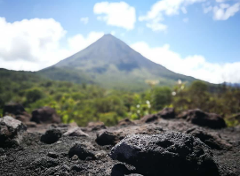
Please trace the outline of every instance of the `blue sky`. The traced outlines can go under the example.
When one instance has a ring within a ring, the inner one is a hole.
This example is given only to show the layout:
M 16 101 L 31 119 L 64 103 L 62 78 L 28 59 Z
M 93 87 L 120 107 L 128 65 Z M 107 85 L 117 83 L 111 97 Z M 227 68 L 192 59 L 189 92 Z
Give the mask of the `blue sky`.
M 121 39 L 150 60 L 165 66 L 173 71 L 193 76 L 208 81 L 217 83 L 225 81 L 232 82 L 240 82 L 240 0 L 161 0 L 135 1 L 131 0 L 125 1 L 99 1 L 93 0 L 85 1 L 73 0 L 69 1 L 65 0 L 0 0 L 0 38 L 4 38 L 6 42 L 4 40 L 0 41 L 0 67 L 17 70 L 38 70 L 53 64 L 66 57 L 84 48 L 95 41 L 105 33 L 111 33 Z M 43 42 L 43 45 L 38 44 Z

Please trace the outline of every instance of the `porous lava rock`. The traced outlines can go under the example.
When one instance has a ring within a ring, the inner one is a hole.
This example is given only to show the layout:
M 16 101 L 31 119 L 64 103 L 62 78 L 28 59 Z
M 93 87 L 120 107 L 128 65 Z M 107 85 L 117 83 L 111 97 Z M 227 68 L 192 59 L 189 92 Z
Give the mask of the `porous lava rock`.
M 151 115 L 147 115 L 141 118 L 140 121 L 144 123 L 148 123 L 152 122 L 157 121 L 159 117 L 155 114 L 149 114 Z
M 106 129 L 106 127 L 104 123 L 102 122 L 89 122 L 87 126 L 90 130 L 94 131 L 104 129 Z
M 35 122 L 39 124 L 40 124 L 44 123 L 42 124 L 56 123 L 60 123 L 61 121 L 61 119 L 57 114 L 55 110 L 55 109 L 48 107 L 43 107 L 38 109 L 37 109 L 32 112 L 32 116 L 31 121 Z
M 200 126 L 208 127 L 214 129 L 218 129 L 226 127 L 226 124 L 223 118 L 217 114 L 213 113 L 211 113 L 203 112 L 203 111 L 199 109 L 195 109 L 193 110 L 189 110 L 184 112 L 178 116 L 179 118 L 186 119 L 187 121 Z
M 175 113 L 174 108 L 164 108 L 163 110 L 157 113 L 157 116 L 161 116 L 159 117 L 166 119 L 171 119 L 175 118 Z
M 87 143 L 75 143 L 70 149 L 68 154 L 70 158 L 74 156 L 75 155 L 77 155 L 79 159 L 83 160 L 88 159 L 96 159 L 94 151 L 94 147 L 91 144 Z
M 57 142 L 62 136 L 62 132 L 58 129 L 57 129 L 53 128 L 55 129 L 50 129 L 45 132 L 46 133 L 41 136 L 41 141 L 47 144 L 51 144 Z
M 20 141 L 21 143 L 23 133 L 27 130 L 27 128 L 21 121 L 17 120 L 12 117 L 8 116 L 4 116 L 6 117 L 0 118 L 0 146 L 8 147 L 13 145 L 14 144 L 20 144 Z
M 167 132 L 155 135 L 132 135 L 128 136 L 121 141 L 112 148 L 110 155 L 112 159 L 127 163 L 132 165 L 136 167 L 137 172 L 146 176 L 156 176 L 160 175 L 169 176 L 203 176 L 201 175 L 210 176 L 218 176 L 219 174 L 218 167 L 212 157 L 212 153 L 206 145 L 198 139 L 190 135 L 187 135 L 182 133 L 169 131 Z
M 194 136 L 195 137 L 199 138 L 199 139 L 210 147 L 210 148 L 215 149 L 221 150 L 222 149 L 227 149 L 232 147 L 231 144 L 230 144 L 222 139 L 221 139 L 220 135 L 219 135 L 212 133 L 204 131 L 200 129 L 196 129 L 198 130 L 190 130 L 186 132 Z
M 120 141 L 120 140 L 124 138 L 124 136 L 121 132 L 113 131 L 111 131 L 113 132 L 104 130 L 101 131 L 97 133 L 97 137 L 95 141 L 100 145 L 114 145 Z

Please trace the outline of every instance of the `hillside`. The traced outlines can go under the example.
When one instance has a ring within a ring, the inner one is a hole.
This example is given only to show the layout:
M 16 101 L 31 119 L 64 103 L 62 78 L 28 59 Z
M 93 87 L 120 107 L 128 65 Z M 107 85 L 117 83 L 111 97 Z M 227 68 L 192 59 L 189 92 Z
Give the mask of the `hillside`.
M 177 80 L 181 79 L 182 81 L 191 82 L 196 79 L 191 77 L 180 74 L 175 73 L 162 66 L 158 64 L 154 63 L 135 51 L 126 44 L 120 40 L 109 34 L 107 34 L 91 45 L 85 49 L 61 61 L 55 65 L 46 69 L 42 70 L 38 73 L 55 80 L 68 80 L 79 83 L 79 80 L 86 80 L 90 81 L 95 82 L 106 88 L 129 89 L 138 90 L 142 90 L 148 88 L 148 84 L 152 82 L 161 85 L 165 85 L 169 86 L 175 84 Z M 61 69 L 61 74 L 55 74 L 52 77 L 52 73 L 57 69 Z M 84 74 L 87 79 L 83 79 L 82 76 Z

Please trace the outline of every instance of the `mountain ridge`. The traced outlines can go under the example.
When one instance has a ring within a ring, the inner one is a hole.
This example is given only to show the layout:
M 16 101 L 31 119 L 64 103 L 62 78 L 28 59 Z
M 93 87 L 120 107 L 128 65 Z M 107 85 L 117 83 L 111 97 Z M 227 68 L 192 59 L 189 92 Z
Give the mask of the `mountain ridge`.
M 73 81 L 69 75 L 65 77 L 57 74 L 56 73 L 53 79 L 52 76 L 56 70 L 61 69 L 62 72 L 66 71 L 80 76 L 78 80 L 82 79 L 80 75 L 84 75 L 93 82 L 95 82 L 105 87 L 116 88 L 116 84 L 117 85 L 123 88 L 126 88 L 133 84 L 138 85 L 144 89 L 149 87 L 147 82 L 152 81 L 160 85 L 165 85 L 169 86 L 174 84 L 179 79 L 186 82 L 191 82 L 195 80 L 195 78 L 188 76 L 176 73 L 159 64 L 157 64 L 146 58 L 119 39 L 115 37 L 110 34 L 106 34 L 95 42 L 84 49 L 78 52 L 67 58 L 60 61 L 56 64 L 52 66 L 39 71 L 39 73 L 45 76 L 55 80 L 69 80 L 74 82 L 78 82 L 76 77 Z

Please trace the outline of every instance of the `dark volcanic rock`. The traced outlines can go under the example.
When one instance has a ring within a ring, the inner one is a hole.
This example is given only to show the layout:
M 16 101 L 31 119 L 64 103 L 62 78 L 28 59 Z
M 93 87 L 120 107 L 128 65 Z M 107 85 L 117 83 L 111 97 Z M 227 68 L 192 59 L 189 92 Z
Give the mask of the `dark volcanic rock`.
M 11 114 L 14 115 L 21 115 L 24 111 L 25 113 L 25 111 L 24 107 L 20 104 L 19 104 L 11 103 L 13 104 L 8 104 L 4 106 L 3 111 L 3 115 Z
M 140 121 L 146 123 L 154 122 L 154 121 L 158 120 L 159 117 L 155 114 L 149 114 L 151 115 L 147 115 L 141 118 Z
M 85 144 L 75 143 L 70 149 L 68 154 L 70 158 L 74 156 L 75 155 L 77 155 L 79 159 L 83 160 L 88 159 L 96 159 L 95 154 L 93 150 L 94 150 L 94 147 L 89 144 Z
M 54 152 L 50 152 L 46 155 L 49 157 L 54 158 L 58 158 L 58 154 Z
M 65 134 L 64 132 L 64 136 L 78 136 L 81 137 L 79 136 L 84 137 L 88 137 L 89 135 L 85 133 L 80 129 L 82 128 L 76 127 L 72 128 L 70 128 Z
M 106 127 L 103 122 L 89 122 L 87 127 L 89 128 L 93 131 L 99 130 L 102 129 L 106 129 Z
M 167 119 L 171 119 L 175 118 L 175 113 L 174 108 L 165 108 L 156 115 L 159 116 L 162 118 Z
M 83 168 L 79 165 L 75 165 L 71 167 L 71 170 L 78 172 L 82 171 L 83 170 L 85 169 Z
M 41 137 L 41 141 L 47 144 L 51 144 L 57 142 L 59 139 L 60 138 L 62 137 L 62 132 L 58 129 L 49 129 L 51 130 L 47 130 Z
M 111 171 L 111 176 L 122 176 L 129 175 L 131 173 L 128 169 L 124 164 L 117 164 L 115 165 L 114 165 Z
M 20 144 L 20 143 L 22 139 L 22 135 L 27 129 L 27 127 L 20 121 L 13 118 L 9 116 L 4 116 L 6 117 L 0 118 L 0 146 L 6 146 L 6 147 L 10 146 L 14 144 Z
M 194 109 L 196 110 L 191 110 L 183 112 L 183 113 L 178 116 L 180 118 L 186 119 L 187 121 L 197 125 L 211 128 L 216 129 L 218 129 L 226 127 L 226 124 L 223 118 L 222 119 L 219 115 L 212 113 L 207 113 L 202 111 L 198 109 Z
M 123 134 L 119 132 L 102 131 L 101 131 L 97 133 L 97 135 L 96 142 L 100 145 L 114 145 L 120 141 L 120 140 L 124 138 Z
M 38 109 L 37 109 L 32 112 L 32 116 L 31 121 L 38 123 L 38 124 L 43 123 L 59 123 L 61 122 L 61 118 L 57 115 L 55 110 L 53 108 L 47 107 L 43 107 Z
M 181 133 L 175 132 L 167 132 L 162 134 L 154 135 L 132 135 L 125 138 L 116 145 L 111 151 L 110 155 L 112 159 L 127 163 L 135 166 L 138 173 L 148 176 L 160 175 L 169 176 L 174 176 L 178 175 L 183 176 L 219 176 L 218 167 L 212 158 L 212 154 L 207 146 L 198 139 L 192 136 Z
M 31 119 L 31 115 L 26 112 L 22 112 L 22 113 L 15 116 L 16 119 L 21 121 L 25 123 L 30 121 Z
M 119 121 L 118 126 L 125 126 L 134 125 L 136 124 L 129 119 L 127 118 L 124 119 Z
M 219 137 L 218 135 L 211 133 L 200 130 L 196 130 L 192 131 L 186 132 L 189 133 L 194 136 L 198 138 L 203 142 L 209 146 L 210 148 L 215 149 L 223 149 L 230 148 L 231 146 L 231 145 Z

